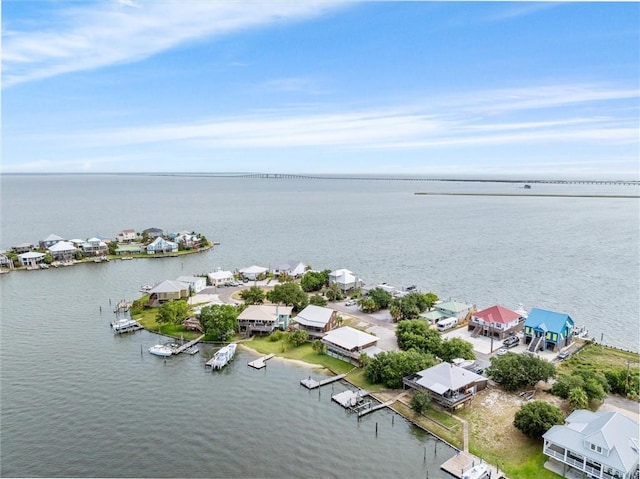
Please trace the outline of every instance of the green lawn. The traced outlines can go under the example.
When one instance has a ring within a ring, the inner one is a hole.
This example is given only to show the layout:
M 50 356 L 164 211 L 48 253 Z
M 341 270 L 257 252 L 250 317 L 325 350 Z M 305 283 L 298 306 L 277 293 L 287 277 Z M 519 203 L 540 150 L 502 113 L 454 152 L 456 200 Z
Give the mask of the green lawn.
M 591 370 L 604 372 L 614 370 L 625 369 L 629 366 L 631 370 L 640 370 L 640 355 L 633 353 L 600 346 L 592 344 L 588 344 L 574 355 L 559 364 L 557 370 L 561 373 L 569 373 L 575 370 Z
M 417 414 L 408 406 L 400 402 L 396 402 L 390 407 L 402 415 L 410 419 L 411 421 L 458 448 L 462 448 L 463 444 L 462 433 L 462 426 L 460 422 L 452 418 L 447 419 L 453 422 L 446 424 L 440 420 L 442 419 L 438 411 L 430 408 L 423 414 Z M 442 424 L 447 427 L 442 427 L 438 424 L 430 419 L 431 417 Z
M 160 324 L 156 322 L 157 308 L 145 308 L 141 314 L 134 316 L 134 319 L 138 320 L 143 327 L 148 330 L 154 332 L 160 332 L 161 334 L 179 339 L 181 338 L 187 341 L 195 339 L 201 335 L 199 332 L 187 330 L 182 325 L 166 324 Z

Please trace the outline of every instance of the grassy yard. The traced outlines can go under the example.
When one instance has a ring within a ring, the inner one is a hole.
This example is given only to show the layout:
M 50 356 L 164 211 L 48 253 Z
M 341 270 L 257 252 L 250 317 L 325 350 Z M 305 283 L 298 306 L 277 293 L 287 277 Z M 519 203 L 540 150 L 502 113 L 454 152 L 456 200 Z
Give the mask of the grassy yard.
M 640 370 L 640 355 L 633 353 L 600 346 L 592 344 L 588 344 L 574 355 L 559 364 L 557 369 L 559 373 L 571 373 L 572 371 L 585 370 L 600 371 L 604 372 L 614 370 L 625 369 L 629 366 L 632 371 L 636 371 Z
M 271 341 L 265 337 L 257 337 L 245 343 L 249 347 L 257 351 L 262 354 L 267 354 L 274 353 L 281 357 L 305 362 L 322 366 L 337 374 L 347 373 L 355 367 L 352 364 L 324 354 L 319 354 L 313 351 L 311 343 L 306 343 L 300 347 L 294 348 L 287 344 L 284 340 L 276 341 Z
M 480 392 L 468 407 L 456 414 L 469 422 L 469 446 L 470 452 L 482 458 L 487 462 L 500 467 L 510 479 L 556 479 L 560 476 L 543 468 L 546 459 L 542 452 L 542 440 L 531 440 L 513 426 L 513 419 L 515 414 L 525 402 L 515 394 L 506 393 L 498 388 L 489 388 Z M 535 398 L 552 401 L 556 400 L 552 396 L 545 396 L 541 393 Z
M 182 325 L 166 324 L 160 324 L 156 322 L 157 308 L 145 308 L 141 314 L 134 316 L 134 319 L 138 320 L 143 327 L 148 330 L 154 332 L 159 332 L 164 335 L 176 338 L 182 338 L 187 341 L 193 340 L 201 335 L 201 334 L 195 331 L 186 330 Z
M 416 424 L 458 448 L 462 448 L 463 443 L 462 432 L 462 426 L 460 422 L 437 410 L 429 407 L 424 414 L 418 414 L 405 404 L 400 402 L 397 402 L 392 405 L 392 409 L 409 419 Z

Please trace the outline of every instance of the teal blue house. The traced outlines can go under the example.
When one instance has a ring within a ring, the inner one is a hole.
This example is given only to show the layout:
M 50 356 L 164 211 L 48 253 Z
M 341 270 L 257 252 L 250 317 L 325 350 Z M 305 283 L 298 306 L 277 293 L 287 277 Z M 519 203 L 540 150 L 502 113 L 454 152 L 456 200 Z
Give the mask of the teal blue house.
M 568 345 L 571 341 L 574 323 L 571 317 L 565 313 L 561 313 L 535 308 L 533 308 L 524 323 L 523 329 L 524 333 L 525 344 L 528 345 L 528 350 L 534 352 L 538 350 L 556 350 Z

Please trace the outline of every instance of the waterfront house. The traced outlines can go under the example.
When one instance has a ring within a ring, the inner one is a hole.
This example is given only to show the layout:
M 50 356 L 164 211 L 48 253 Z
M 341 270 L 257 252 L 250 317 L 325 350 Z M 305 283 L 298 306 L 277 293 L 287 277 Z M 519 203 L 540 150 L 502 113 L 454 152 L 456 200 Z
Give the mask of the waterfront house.
M 149 290 L 150 299 L 149 300 L 148 305 L 153 306 L 158 306 L 164 303 L 175 300 L 185 299 L 189 298 L 190 290 L 189 285 L 178 281 L 165 280 L 159 283 Z
M 510 334 L 514 334 L 522 329 L 521 323 L 524 319 L 521 313 L 516 312 L 499 305 L 496 305 L 489 308 L 473 313 L 468 326 L 469 331 L 473 331 L 473 336 L 483 335 L 484 336 L 492 336 L 502 339 Z
M 486 388 L 488 379 L 471 371 L 451 364 L 447 362 L 443 362 L 432 367 L 403 378 L 403 385 L 414 389 L 426 391 L 435 402 L 448 409 L 456 409 L 461 407 L 473 397 L 475 393 Z
M 182 322 L 182 326 L 186 329 L 190 331 L 196 331 L 204 334 L 204 330 L 200 322 L 197 318 L 193 317 L 189 317 Z
M 190 249 L 199 247 L 202 239 L 198 235 L 187 232 L 178 232 L 180 233 L 175 233 L 171 239 L 180 245 L 185 249 Z
M 117 234 L 116 238 L 118 242 L 131 242 L 135 241 L 139 237 L 134 229 L 126 229 L 121 231 L 121 232 Z
M 48 248 L 48 249 L 54 260 L 63 261 L 67 261 L 72 260 L 75 256 L 77 249 L 73 244 L 67 241 L 59 241 L 54 244 Z
M 13 262 L 6 254 L 6 252 L 1 252 L 0 255 L 0 268 L 6 268 L 13 269 L 14 267 Z
M 119 245 L 115 250 L 115 254 L 121 256 L 125 256 L 135 254 L 141 254 L 143 251 L 143 246 L 139 244 L 128 244 L 126 245 Z
M 177 281 L 187 284 L 190 288 L 190 291 L 195 294 L 199 293 L 201 291 L 207 287 L 207 282 L 205 277 L 195 276 L 178 276 Z
M 582 477 L 585 473 L 587 477 L 609 479 L 636 479 L 639 474 L 639 424 L 631 419 L 617 412 L 592 412 L 588 410 L 576 410 L 566 418 L 565 425 L 553 425 L 543 436 L 543 453 L 550 457 L 548 466 L 559 465 L 552 470 L 561 470 L 564 477 L 576 477 L 576 473 Z
M 208 273 L 208 277 L 211 282 L 212 286 L 223 286 L 227 285 L 233 281 L 234 281 L 234 274 L 230 271 L 224 271 L 219 269 L 214 272 Z
M 33 251 L 34 247 L 31 243 L 21 243 L 11 248 L 16 254 L 20 254 L 27 253 L 31 251 Z
M 143 235 L 146 235 L 148 238 L 153 239 L 160 237 L 162 237 L 164 234 L 163 230 L 159 228 L 153 227 L 143 230 Z
M 283 330 L 287 328 L 291 317 L 292 310 L 292 306 L 268 305 L 249 305 L 246 309 L 242 311 L 238 317 L 238 321 L 239 331 L 248 336 L 255 334 L 269 334 L 278 329 Z
M 297 261 L 284 261 L 286 262 L 279 263 L 275 266 L 271 268 L 271 272 L 275 275 L 284 274 L 295 278 L 303 275 L 306 271 L 307 265 L 301 262 Z
M 523 329 L 524 333 L 525 344 L 529 345 L 528 350 L 534 352 L 538 350 L 552 350 L 554 351 L 570 344 L 572 339 L 572 332 L 574 327 L 574 323 L 571 317 L 565 313 L 554 312 L 533 307 L 524 323 Z
M 376 289 L 380 289 L 385 291 L 393 296 L 398 296 L 401 292 L 399 289 L 384 282 L 379 284 L 371 285 L 364 285 L 360 288 L 363 295 L 368 295 L 371 290 Z
M 268 269 L 264 267 L 253 265 L 252 266 L 245 268 L 239 270 L 239 273 L 246 279 L 251 281 L 255 281 L 260 276 L 267 273 Z
M 330 331 L 320 340 L 327 346 L 327 354 L 352 363 L 356 365 L 360 364 L 360 357 L 363 353 L 373 357 L 381 351 L 377 346 L 378 337 L 348 326 L 344 326 Z
M 295 318 L 297 325 L 297 329 L 307 332 L 311 339 L 318 339 L 322 337 L 329 331 L 338 326 L 338 316 L 337 311 L 329 308 L 312 305 L 307 305 Z
M 108 247 L 106 243 L 98 238 L 94 237 L 89 239 L 80 245 L 84 254 L 87 256 L 100 256 L 108 254 Z
M 419 314 L 419 317 L 426 320 L 429 324 L 435 324 L 442 319 L 446 318 L 447 316 L 439 311 L 433 310 L 434 311 L 430 311 Z
M 18 255 L 18 258 L 21 264 L 26 267 L 35 267 L 39 264 L 44 262 L 45 254 L 38 252 L 29 252 Z
M 64 238 L 54 234 L 51 234 L 39 242 L 40 246 L 40 248 L 44 249 L 48 249 L 52 246 L 61 241 L 64 241 Z
M 349 270 L 345 269 L 338 269 L 329 273 L 329 284 L 337 284 L 341 291 L 346 292 L 362 286 L 362 280 Z
M 172 242 L 165 239 L 161 237 L 156 237 L 153 242 L 146 246 L 147 254 L 160 254 L 177 252 L 179 248 L 177 243 Z
M 459 302 L 451 300 L 434 305 L 434 309 L 439 312 L 443 314 L 447 317 L 456 317 L 460 321 L 464 320 L 469 314 L 473 310 L 473 305 Z

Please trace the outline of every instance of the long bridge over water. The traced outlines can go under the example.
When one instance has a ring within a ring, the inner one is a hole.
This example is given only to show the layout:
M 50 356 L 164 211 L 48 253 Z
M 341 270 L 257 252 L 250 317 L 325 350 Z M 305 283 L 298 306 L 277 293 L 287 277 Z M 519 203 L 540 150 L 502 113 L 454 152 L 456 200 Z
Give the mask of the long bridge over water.
M 205 177 L 236 178 L 259 179 L 281 179 L 338 180 L 395 181 L 430 182 L 510 183 L 511 184 L 560 184 L 609 185 L 640 186 L 640 180 L 611 180 L 567 179 L 499 179 L 459 178 L 442 178 L 387 176 L 345 175 L 313 175 L 278 173 L 261 173 L 251 172 L 243 173 L 202 173 L 194 174 L 194 176 Z M 165 174 L 168 176 L 192 176 L 186 172 L 181 174 Z

